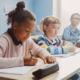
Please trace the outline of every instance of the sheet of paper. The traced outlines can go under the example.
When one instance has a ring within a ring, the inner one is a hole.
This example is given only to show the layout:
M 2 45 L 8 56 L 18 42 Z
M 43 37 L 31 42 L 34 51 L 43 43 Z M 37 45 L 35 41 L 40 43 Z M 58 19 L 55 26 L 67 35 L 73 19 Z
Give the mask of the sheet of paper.
M 76 55 L 75 54 L 80 52 L 80 48 L 76 48 L 75 52 L 69 52 L 65 54 L 53 55 L 56 57 L 68 57 L 72 55 Z
M 24 74 L 33 69 L 37 66 L 38 66 L 42 63 L 40 62 L 38 63 L 34 66 L 29 66 L 17 67 L 4 69 L 0 69 L 0 73 L 4 73 L 13 74 L 20 74 L 18 75 L 23 74 Z

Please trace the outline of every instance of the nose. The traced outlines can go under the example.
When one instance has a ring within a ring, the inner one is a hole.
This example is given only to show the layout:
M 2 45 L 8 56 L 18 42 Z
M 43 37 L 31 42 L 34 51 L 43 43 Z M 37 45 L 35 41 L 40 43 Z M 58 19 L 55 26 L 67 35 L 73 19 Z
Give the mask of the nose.
M 55 31 L 56 35 L 58 33 L 58 29 L 56 27 Z
M 58 30 L 58 28 L 56 28 L 56 33 Z

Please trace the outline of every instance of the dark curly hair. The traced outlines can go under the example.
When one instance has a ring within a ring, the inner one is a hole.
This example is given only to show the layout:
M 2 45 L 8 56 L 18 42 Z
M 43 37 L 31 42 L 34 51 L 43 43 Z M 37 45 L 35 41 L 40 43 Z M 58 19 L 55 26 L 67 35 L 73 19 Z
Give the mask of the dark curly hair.
M 27 10 L 25 10 L 25 4 L 22 0 L 21 2 L 18 2 L 16 6 L 16 9 L 12 11 L 5 15 L 9 16 L 8 17 L 7 22 L 8 26 L 9 24 L 13 24 L 15 21 L 20 24 L 25 22 L 27 18 L 28 19 L 36 21 L 36 17 L 35 16 L 31 11 Z

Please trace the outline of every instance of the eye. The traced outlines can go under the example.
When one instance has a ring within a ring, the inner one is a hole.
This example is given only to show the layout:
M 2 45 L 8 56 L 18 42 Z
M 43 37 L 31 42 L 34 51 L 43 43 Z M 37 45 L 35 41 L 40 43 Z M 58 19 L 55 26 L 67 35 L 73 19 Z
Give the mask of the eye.
M 29 32 L 31 31 L 25 30 L 25 32 Z
M 58 30 L 60 29 L 59 27 Z
M 56 27 L 51 27 L 54 28 Z
M 30 33 L 34 32 L 32 31 L 24 30 L 26 31 L 25 32 Z

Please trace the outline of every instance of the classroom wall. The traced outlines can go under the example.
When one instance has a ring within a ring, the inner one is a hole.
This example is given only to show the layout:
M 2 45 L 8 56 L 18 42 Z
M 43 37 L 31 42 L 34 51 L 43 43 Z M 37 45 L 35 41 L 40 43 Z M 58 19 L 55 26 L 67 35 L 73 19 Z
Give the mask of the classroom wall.
M 53 15 L 53 0 L 0 0 L 0 34 L 5 33 L 3 32 L 7 31 L 8 28 L 12 26 L 11 25 L 7 25 L 7 16 L 4 14 L 6 14 L 10 11 L 14 9 L 15 9 L 16 5 L 16 3 L 20 1 L 24 1 L 26 4 L 26 9 L 30 10 L 36 15 L 37 21 L 36 25 L 39 25 L 40 24 L 40 20 L 45 17 L 48 16 Z
M 53 15 L 53 0 L 34 0 L 33 3 L 33 11 L 35 14 L 37 18 L 37 25 L 41 24 L 40 23 L 40 20 L 45 17 L 48 16 Z
M 71 24 L 70 19 L 71 15 L 75 13 L 79 13 L 80 15 L 80 0 L 60 0 L 61 2 L 61 16 L 62 30 L 63 33 L 64 29 L 65 28 Z M 78 27 L 80 30 L 80 25 Z
M 26 9 L 33 11 L 33 0 L 0 0 L 0 34 L 5 33 L 3 32 L 7 31 L 7 29 L 12 25 L 7 25 L 7 16 L 4 14 L 6 14 L 10 11 L 14 9 L 16 7 L 16 3 L 20 1 L 24 1 L 26 4 Z

